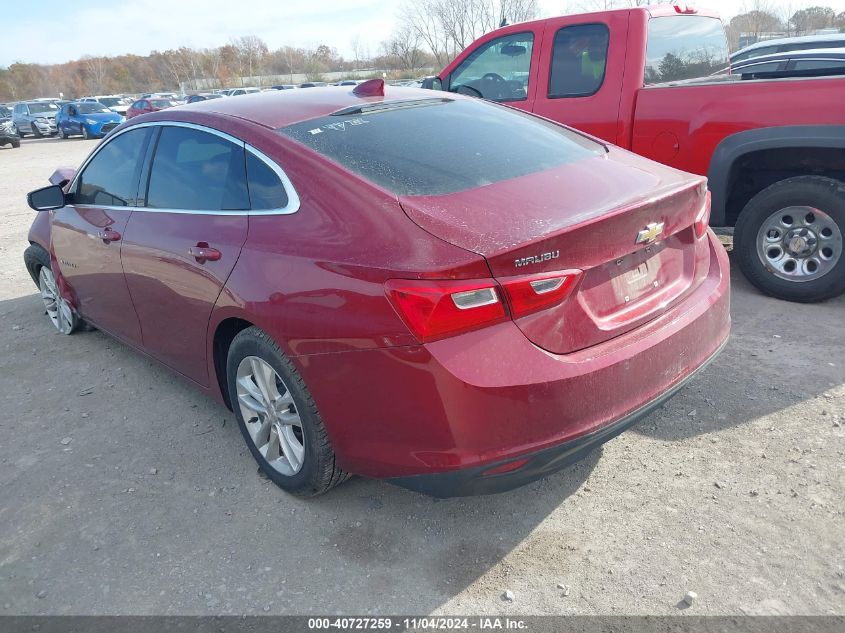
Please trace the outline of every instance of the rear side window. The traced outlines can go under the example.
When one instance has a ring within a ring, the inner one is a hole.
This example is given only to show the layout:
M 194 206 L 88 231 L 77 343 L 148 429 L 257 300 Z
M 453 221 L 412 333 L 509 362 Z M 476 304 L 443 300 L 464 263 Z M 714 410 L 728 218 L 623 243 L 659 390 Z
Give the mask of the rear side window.
M 140 167 L 150 129 L 140 128 L 122 133 L 102 147 L 86 166 L 78 178 L 73 203 L 103 206 L 136 206 L 140 202 L 136 199 L 140 174 Z
M 594 95 L 600 88 L 605 78 L 609 40 L 609 30 L 605 24 L 586 24 L 566 27 L 559 30 L 555 35 L 552 55 L 548 96 L 552 98 L 575 97 Z
M 397 102 L 372 105 L 379 110 L 367 111 L 367 107 L 341 115 L 331 115 L 281 128 L 281 132 L 363 177 L 398 195 L 441 195 L 474 188 L 556 167 L 563 164 L 605 153 L 602 145 L 563 127 L 519 111 L 476 99 L 430 98 L 413 102 Z
M 839 69 L 845 70 L 845 58 L 838 60 L 820 60 L 806 59 L 796 60 L 794 63 L 794 70 Z
M 246 152 L 246 162 L 249 193 L 252 210 L 266 210 L 283 209 L 288 205 L 288 197 L 285 189 L 278 175 L 262 160 L 250 152 Z
M 728 73 L 729 61 L 727 40 L 721 20 L 702 16 L 688 16 L 684 15 L 653 18 L 649 22 L 645 74 L 645 85 L 676 81 Z
M 212 211 L 249 209 L 249 199 L 247 190 L 244 148 L 214 134 L 184 127 L 164 126 L 161 130 L 150 172 L 145 206 L 164 209 Z

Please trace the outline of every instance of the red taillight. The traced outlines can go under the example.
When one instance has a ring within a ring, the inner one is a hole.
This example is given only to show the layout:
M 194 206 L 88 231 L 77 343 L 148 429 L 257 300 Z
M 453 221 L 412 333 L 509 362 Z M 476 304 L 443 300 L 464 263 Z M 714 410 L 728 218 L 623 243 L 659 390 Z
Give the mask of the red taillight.
M 576 283 L 582 271 L 572 270 L 497 279 L 504 289 L 512 315 L 516 318 L 541 310 L 549 308 L 562 302 L 570 294 Z
M 683 14 L 696 14 L 697 10 L 692 7 L 688 5 L 674 5 L 674 9 L 676 13 Z
M 495 282 L 491 279 L 479 280 L 444 281 L 390 280 L 385 284 L 387 295 L 398 312 L 412 332 L 424 343 L 506 320 L 508 316 Z
M 709 191 L 706 194 L 705 202 L 695 219 L 694 224 L 694 231 L 697 238 L 701 238 L 706 234 L 709 224 L 711 209 L 711 195 Z

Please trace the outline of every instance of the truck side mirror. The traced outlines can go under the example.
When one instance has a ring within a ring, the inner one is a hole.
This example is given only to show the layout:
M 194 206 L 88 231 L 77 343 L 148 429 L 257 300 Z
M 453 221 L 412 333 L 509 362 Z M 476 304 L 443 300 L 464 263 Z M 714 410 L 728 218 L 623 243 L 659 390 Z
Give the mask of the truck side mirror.
M 425 89 L 436 90 L 442 90 L 442 82 L 439 77 L 433 76 L 435 77 L 427 77 L 422 80 L 421 88 Z
M 57 185 L 52 185 L 30 192 L 27 196 L 27 200 L 30 207 L 37 211 L 41 211 L 57 209 L 65 206 L 65 195 L 63 189 Z

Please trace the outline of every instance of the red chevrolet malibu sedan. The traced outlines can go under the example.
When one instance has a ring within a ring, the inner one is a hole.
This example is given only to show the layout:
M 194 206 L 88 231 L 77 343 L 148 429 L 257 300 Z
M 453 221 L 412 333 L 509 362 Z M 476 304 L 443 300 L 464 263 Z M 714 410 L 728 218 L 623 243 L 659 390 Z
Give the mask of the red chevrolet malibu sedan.
M 354 473 L 383 479 L 440 497 L 506 490 L 558 470 L 619 433 L 670 397 L 723 348 L 730 329 L 727 255 L 708 227 L 709 200 L 705 180 L 647 160 L 541 118 L 482 100 L 413 89 L 385 89 L 380 82 L 312 91 L 278 91 L 198 103 L 133 118 L 101 142 L 77 171 L 56 172 L 53 185 L 29 194 L 30 205 L 37 210 L 25 259 L 53 325 L 69 334 L 84 322 L 153 357 L 234 411 L 251 453 L 268 476 L 286 491 L 305 496 L 323 493 Z

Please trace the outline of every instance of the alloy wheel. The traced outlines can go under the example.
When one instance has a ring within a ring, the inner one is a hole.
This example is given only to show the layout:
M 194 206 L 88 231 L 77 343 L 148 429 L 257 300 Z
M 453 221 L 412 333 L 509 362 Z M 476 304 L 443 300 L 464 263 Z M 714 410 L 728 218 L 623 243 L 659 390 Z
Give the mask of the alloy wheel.
M 808 282 L 822 277 L 834 268 L 842 255 L 843 245 L 843 234 L 836 222 L 827 214 L 817 208 L 802 206 L 783 208 L 773 213 L 761 224 L 757 237 L 757 254 L 764 266 L 776 277 L 793 282 Z
M 305 436 L 301 420 L 289 388 L 270 364 L 256 356 L 247 356 L 238 365 L 236 376 L 236 392 L 242 417 L 250 438 L 260 453 L 273 469 L 285 476 L 293 476 L 301 470 L 305 459 Z
M 39 274 L 39 287 L 42 299 L 44 303 L 47 314 L 51 321 L 58 331 L 64 334 L 70 334 L 74 327 L 74 316 L 72 310 L 65 300 L 63 299 L 58 291 L 54 276 L 51 270 L 45 266 L 42 266 Z

